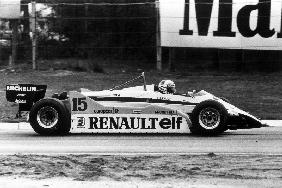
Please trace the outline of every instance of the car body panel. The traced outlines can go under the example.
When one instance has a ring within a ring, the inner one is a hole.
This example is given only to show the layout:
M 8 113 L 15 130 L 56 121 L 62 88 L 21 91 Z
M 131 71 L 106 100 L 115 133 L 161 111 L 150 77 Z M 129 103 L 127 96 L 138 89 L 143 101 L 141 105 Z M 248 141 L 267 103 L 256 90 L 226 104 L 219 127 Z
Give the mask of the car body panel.
M 136 102 L 128 106 L 122 105 L 125 103 L 118 103 L 114 101 L 111 106 L 110 104 L 104 105 L 99 102 L 94 100 L 78 92 L 70 91 L 71 111 L 71 132 L 76 133 L 149 133 L 185 133 L 189 132 L 189 126 L 191 122 L 188 115 L 179 111 L 163 106 L 155 104 L 143 103 L 140 105 Z
M 190 118 L 194 108 L 202 102 L 212 100 L 221 104 L 226 110 L 229 117 L 241 119 L 246 117 L 251 119 L 258 124 L 253 126 L 247 125 L 239 125 L 234 126 L 233 122 L 229 122 L 232 129 L 241 128 L 251 128 L 260 127 L 260 120 L 248 113 L 221 99 L 201 89 L 201 91 L 183 95 L 163 94 L 154 90 L 154 85 L 146 85 L 146 90 L 144 90 L 144 86 L 139 86 L 127 88 L 119 90 L 114 90 L 92 91 L 84 89 L 80 92 L 70 92 L 71 110 L 72 123 L 71 132 L 112 133 L 120 132 L 123 133 L 127 132 L 132 133 L 146 133 L 150 132 L 155 133 L 190 133 L 189 128 L 192 124 Z M 76 105 L 75 110 L 74 109 L 74 98 L 77 103 L 77 100 L 84 100 L 87 105 L 87 110 L 81 103 L 81 112 Z M 117 124 L 118 121 L 119 127 L 114 128 L 112 124 Z M 137 124 L 140 124 L 139 128 L 133 127 Z M 165 126 L 163 126 L 163 121 L 167 121 Z

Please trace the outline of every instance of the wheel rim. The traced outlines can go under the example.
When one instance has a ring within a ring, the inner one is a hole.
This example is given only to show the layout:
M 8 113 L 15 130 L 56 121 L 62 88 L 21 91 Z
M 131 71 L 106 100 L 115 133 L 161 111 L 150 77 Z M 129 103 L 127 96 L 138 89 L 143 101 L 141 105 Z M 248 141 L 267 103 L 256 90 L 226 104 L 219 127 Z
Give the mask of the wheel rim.
M 58 120 L 58 114 L 57 109 L 56 111 L 53 107 L 47 106 L 40 109 L 37 114 L 37 121 L 41 127 L 46 128 L 51 128 L 55 126 L 57 124 Z
M 218 110 L 214 108 L 209 107 L 207 108 L 202 109 L 199 115 L 199 122 L 202 127 L 209 130 L 214 129 L 219 126 L 220 122 L 220 114 Z

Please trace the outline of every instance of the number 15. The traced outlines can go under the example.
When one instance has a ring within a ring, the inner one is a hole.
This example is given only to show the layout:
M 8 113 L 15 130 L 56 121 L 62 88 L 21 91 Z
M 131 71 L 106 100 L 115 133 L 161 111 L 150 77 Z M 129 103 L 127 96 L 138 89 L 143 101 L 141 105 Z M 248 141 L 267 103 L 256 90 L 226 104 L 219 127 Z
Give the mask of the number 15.
M 72 99 L 73 105 L 73 110 L 71 111 L 85 111 L 87 109 L 87 105 L 86 98 L 74 98 Z

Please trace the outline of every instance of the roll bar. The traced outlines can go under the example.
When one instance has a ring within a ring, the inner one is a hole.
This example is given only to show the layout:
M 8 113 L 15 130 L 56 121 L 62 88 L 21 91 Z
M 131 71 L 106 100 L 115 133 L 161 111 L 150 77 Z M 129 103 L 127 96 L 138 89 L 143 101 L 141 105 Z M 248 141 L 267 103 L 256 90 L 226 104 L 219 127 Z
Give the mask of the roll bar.
M 130 80 L 122 84 L 115 86 L 109 90 L 111 91 L 124 86 L 128 85 L 130 83 L 134 82 L 135 80 L 139 80 L 137 79 L 143 78 L 144 91 L 147 91 L 146 83 L 145 74 L 143 71 L 140 76 L 137 76 L 137 77 Z

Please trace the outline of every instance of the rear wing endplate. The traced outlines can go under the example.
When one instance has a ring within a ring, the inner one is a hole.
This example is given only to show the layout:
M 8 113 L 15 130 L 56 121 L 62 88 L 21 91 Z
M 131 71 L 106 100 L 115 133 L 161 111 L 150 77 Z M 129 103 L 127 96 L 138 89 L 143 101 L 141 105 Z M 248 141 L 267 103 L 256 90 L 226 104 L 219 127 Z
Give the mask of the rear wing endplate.
M 19 111 L 29 111 L 34 103 L 45 97 L 46 89 L 47 89 L 47 85 L 43 85 L 25 84 L 8 84 L 10 85 L 6 85 L 6 99 L 10 102 L 18 103 L 19 105 Z

